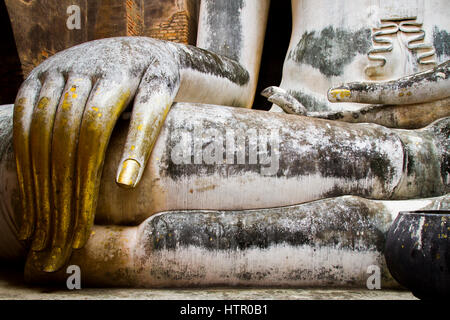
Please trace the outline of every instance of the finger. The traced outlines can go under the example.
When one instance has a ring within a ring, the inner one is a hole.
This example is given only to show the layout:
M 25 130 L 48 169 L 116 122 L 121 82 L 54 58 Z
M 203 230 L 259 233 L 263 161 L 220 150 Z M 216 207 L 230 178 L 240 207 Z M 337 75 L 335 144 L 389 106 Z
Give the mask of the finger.
M 34 235 L 32 246 L 32 250 L 44 250 L 47 246 L 50 233 L 51 209 L 51 200 L 50 196 L 51 188 L 50 165 L 51 142 L 54 120 L 57 108 L 65 83 L 64 77 L 60 74 L 52 74 L 46 78 L 41 90 L 37 105 L 33 112 L 33 117 L 30 132 L 32 170 L 33 176 L 36 205 L 36 229 Z
M 353 123 L 375 123 L 389 128 L 410 129 L 416 129 L 424 127 L 438 119 L 450 116 L 450 96 L 444 99 L 426 103 L 407 105 L 368 105 L 358 110 L 350 111 L 329 111 L 309 112 L 307 116 L 332 120 L 336 120 Z
M 152 73 L 153 71 L 151 67 L 146 73 L 139 87 L 134 104 L 127 138 L 115 181 L 121 186 L 127 188 L 133 188 L 138 184 L 141 178 L 151 151 L 156 140 L 179 87 L 179 75 L 177 72 L 171 73 L 166 72 L 164 78 L 154 77 Z
M 352 102 L 376 104 L 397 104 L 395 105 L 425 103 L 445 98 L 450 96 L 450 60 L 435 68 L 391 81 L 381 82 L 354 82 L 330 89 L 327 94 L 329 102 Z
M 287 93 L 275 93 L 268 97 L 268 101 L 269 101 L 281 107 L 285 112 L 289 114 L 302 115 L 307 115 L 307 111 L 305 107 L 296 99 L 286 92 Z
M 77 153 L 76 198 L 75 210 L 77 219 L 76 222 L 73 249 L 79 249 L 83 247 L 87 241 L 93 224 L 101 175 L 107 146 L 113 129 L 118 118 L 129 103 L 134 94 L 139 81 L 122 81 L 119 83 L 112 81 L 102 80 L 96 87 L 87 103 L 81 126 L 79 140 L 79 145 Z
M 25 262 L 24 275 L 24 279 L 27 283 L 29 279 L 29 277 L 32 274 L 40 273 L 44 270 L 46 265 L 46 261 L 48 260 L 49 251 L 47 250 L 40 251 L 30 250 L 27 255 L 26 261 Z
M 271 86 L 269 87 L 268 87 L 262 91 L 261 90 L 261 95 L 267 98 L 268 98 L 273 95 L 278 93 L 281 94 L 288 93 L 283 89 L 275 86 Z
M 31 169 L 30 144 L 29 142 L 32 117 L 34 107 L 38 98 L 41 87 L 39 80 L 34 78 L 28 78 L 22 85 L 18 93 L 15 103 L 13 119 L 13 142 L 16 161 L 16 165 L 22 209 L 22 218 L 19 236 L 19 240 L 26 240 L 33 236 L 35 220 L 35 212 L 33 192 L 33 183 Z
M 71 253 L 71 244 L 73 237 L 74 214 L 73 209 L 74 187 L 75 163 L 79 129 L 84 109 L 91 90 L 91 81 L 80 76 L 75 75 L 71 75 L 68 80 L 59 104 L 54 122 L 51 152 L 51 168 L 53 199 L 53 229 L 50 255 L 45 267 L 44 271 L 49 272 L 54 272 L 64 265 Z
M 133 111 L 130 123 L 130 128 L 127 137 L 121 162 L 116 179 L 116 182 L 121 186 L 130 188 L 136 186 L 140 179 L 151 151 L 167 114 L 174 99 L 168 91 L 153 92 L 151 98 L 147 101 L 142 101 L 143 91 L 140 91 L 136 97 L 136 102 L 133 107 Z

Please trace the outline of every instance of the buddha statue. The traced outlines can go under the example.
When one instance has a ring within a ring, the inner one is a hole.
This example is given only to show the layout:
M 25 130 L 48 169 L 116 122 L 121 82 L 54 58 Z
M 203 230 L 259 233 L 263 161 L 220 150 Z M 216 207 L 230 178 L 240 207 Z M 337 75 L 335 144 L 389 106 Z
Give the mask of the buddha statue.
M 250 0 L 217 1 L 201 0 L 196 47 L 143 37 L 108 38 L 84 43 L 55 54 L 33 70 L 20 88 L 14 106 L 1 110 L 0 178 L 6 183 L 0 192 L 6 252 L 11 256 L 27 254 L 26 275 L 30 281 L 47 283 L 67 278 L 64 266 L 76 264 L 81 268 L 85 283 L 94 285 L 163 286 L 204 285 L 362 285 L 369 265 L 379 265 L 387 285 L 395 285 L 383 263 L 383 244 L 388 227 L 400 209 L 448 208 L 449 53 L 442 37 L 450 28 L 445 1 L 292 0 L 292 35 L 279 87 L 271 87 L 262 92 L 273 103 L 272 112 L 250 110 L 255 94 L 270 1 Z M 121 115 L 131 103 L 131 120 L 122 120 Z

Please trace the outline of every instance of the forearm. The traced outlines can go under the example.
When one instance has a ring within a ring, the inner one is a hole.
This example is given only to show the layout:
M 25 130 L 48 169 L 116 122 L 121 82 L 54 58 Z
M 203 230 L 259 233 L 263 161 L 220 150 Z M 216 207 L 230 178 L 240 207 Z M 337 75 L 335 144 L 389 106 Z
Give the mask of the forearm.
M 252 105 L 257 83 L 268 15 L 270 0 L 250 0 L 226 1 L 202 0 L 200 10 L 198 33 L 197 42 L 197 47 L 202 48 L 227 57 L 239 62 L 250 74 L 249 90 L 245 104 L 248 108 Z
M 240 107 L 249 107 L 248 102 L 249 96 L 254 96 L 254 88 L 252 88 L 252 79 L 253 75 L 239 62 L 222 55 L 206 50 L 191 46 L 180 45 L 176 45 L 180 71 L 180 83 L 177 95 L 175 101 L 180 102 L 203 103 Z

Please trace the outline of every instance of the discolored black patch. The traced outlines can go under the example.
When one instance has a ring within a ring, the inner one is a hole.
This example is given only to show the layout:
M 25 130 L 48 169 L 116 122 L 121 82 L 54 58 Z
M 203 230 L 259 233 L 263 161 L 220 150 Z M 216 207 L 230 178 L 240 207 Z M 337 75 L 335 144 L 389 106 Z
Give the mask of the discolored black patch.
M 207 23 L 213 33 L 211 36 L 212 40 L 208 45 L 208 49 L 216 53 L 223 55 L 232 59 L 238 61 L 240 56 L 242 44 L 242 23 L 240 13 L 244 5 L 244 0 L 223 1 L 209 0 L 204 0 L 206 3 L 206 9 L 208 13 L 207 19 Z
M 431 131 L 434 136 L 437 147 L 436 149 L 441 151 L 441 156 L 440 171 L 442 180 L 445 184 L 447 194 L 450 190 L 450 185 L 449 181 L 450 171 L 450 116 L 436 121 L 426 129 L 429 131 Z
M 385 188 L 386 196 L 390 196 L 390 189 L 397 172 L 402 168 L 397 168 L 391 160 L 391 154 L 384 152 L 385 148 L 379 146 L 390 146 L 401 154 L 403 150 L 396 134 L 380 126 L 352 125 L 341 123 L 315 125 L 306 123 L 296 118 L 298 121 L 285 120 L 285 126 L 278 129 L 278 145 L 279 155 L 278 160 L 272 157 L 271 144 L 267 145 L 267 156 L 273 161 L 277 161 L 276 166 L 277 171 L 268 176 L 288 178 L 299 178 L 316 174 L 322 177 L 350 179 L 361 183 L 350 184 L 344 183 L 338 192 L 332 196 L 350 194 L 370 197 L 373 190 L 371 186 L 366 183 L 370 178 L 376 181 Z M 160 176 L 167 176 L 176 181 L 192 176 L 198 177 L 216 175 L 225 178 L 241 176 L 251 173 L 262 174 L 262 168 L 268 168 L 271 164 L 263 164 L 259 160 L 255 165 L 249 162 L 250 149 L 249 144 L 249 137 L 244 135 L 245 144 L 243 149 L 245 153 L 245 163 L 237 163 L 237 156 L 239 143 L 235 142 L 235 149 L 231 152 L 234 156 L 231 164 L 224 163 L 206 164 L 204 160 L 200 163 L 195 163 L 194 152 L 190 154 L 187 163 L 173 163 L 171 156 L 173 151 L 181 140 L 176 133 L 180 129 L 194 137 L 194 126 L 198 125 L 198 119 L 191 119 L 181 122 L 175 121 L 170 116 L 165 123 L 170 134 L 166 135 L 166 149 L 161 160 L 160 171 Z M 223 139 L 223 152 L 222 159 L 226 160 L 226 129 L 242 128 L 245 134 L 249 128 L 256 130 L 266 129 L 263 121 L 258 121 L 259 114 L 249 118 L 237 112 L 233 112 L 234 117 L 227 119 L 225 123 L 203 118 L 201 126 L 205 130 L 213 128 Z M 207 139 L 203 137 L 198 142 L 197 150 L 203 154 L 208 146 L 216 140 L 213 136 Z M 195 150 L 194 139 L 190 139 L 190 151 Z M 317 133 L 311 135 L 311 130 Z M 372 144 L 366 144 L 369 139 Z M 238 134 L 232 138 L 237 139 Z
M 446 30 L 440 30 L 436 25 L 433 30 L 433 44 L 436 51 L 436 56 L 440 59 L 441 56 L 445 56 L 449 57 L 450 55 L 450 36 Z
M 236 157 L 233 157 L 233 165 L 222 163 L 207 164 L 204 159 L 205 150 L 213 143 L 215 143 L 216 137 L 212 135 L 208 138 L 203 136 L 203 133 L 211 129 L 215 130 L 221 137 L 225 137 L 225 132 L 224 128 L 219 127 L 216 123 L 208 121 L 203 121 L 201 127 L 205 129 L 200 132 L 202 140 L 199 144 L 199 149 L 201 156 L 201 163 L 197 163 L 194 153 L 196 149 L 194 138 L 196 134 L 192 123 L 186 120 L 181 127 L 185 129 L 185 133 L 189 134 L 193 137 L 190 142 L 190 150 L 192 151 L 189 157 L 188 163 L 177 164 L 172 161 L 171 156 L 177 146 L 181 141 L 181 137 L 174 135 L 167 135 L 166 142 L 166 151 L 163 155 L 161 170 L 162 174 L 170 177 L 175 180 L 188 176 L 210 176 L 216 174 L 225 177 L 229 175 L 234 175 L 236 172 L 245 171 L 259 172 L 260 166 L 256 164 L 248 164 L 249 155 L 248 154 L 248 138 L 245 142 L 246 147 L 245 150 L 245 164 L 237 164 Z M 177 130 L 170 118 L 165 122 L 171 132 Z M 226 160 L 225 140 L 222 146 L 224 151 L 221 158 Z M 214 149 L 211 154 L 216 157 Z
M 352 62 L 352 61 L 357 54 L 367 54 L 371 46 L 371 29 L 361 29 L 353 32 L 345 29 L 337 28 L 336 29 L 332 26 L 328 26 L 319 33 L 315 31 L 305 32 L 302 36 L 299 42 L 295 48 L 289 52 L 288 58 L 298 63 L 302 63 L 310 65 L 315 68 L 320 70 L 321 73 L 327 76 L 340 76 L 343 72 L 345 66 Z
M 449 129 L 450 117 L 446 117 L 435 122 L 424 130 L 423 138 L 419 149 L 415 140 L 411 138 L 404 132 L 398 131 L 399 135 L 404 145 L 405 155 L 407 158 L 406 168 L 407 186 L 413 185 L 420 186 L 416 192 L 416 197 L 421 198 L 439 196 L 449 192 L 448 176 L 449 172 L 448 160 L 449 140 Z
M 300 91 L 290 90 L 288 90 L 288 93 L 294 97 L 298 101 L 309 111 L 328 111 L 329 107 L 327 103 L 319 100 L 308 94 L 304 93 Z
M 376 91 L 397 91 L 401 89 L 406 90 L 413 90 L 414 86 L 423 85 L 427 85 L 428 82 L 439 82 L 450 77 L 450 59 L 433 68 L 426 71 L 407 76 L 394 80 L 382 82 L 356 82 L 348 83 L 344 86 L 336 87 L 350 90 L 353 92 L 361 92 L 368 93 Z
M 226 57 L 221 57 L 214 53 L 203 49 L 188 45 L 189 50 L 185 50 L 182 46 L 179 50 L 179 54 L 181 67 L 191 68 L 192 69 L 204 73 L 226 78 L 235 83 L 242 86 L 247 84 L 249 82 L 250 76 L 247 70 L 243 66 L 239 64 L 237 59 L 234 61 Z
M 12 145 L 13 123 L 13 106 L 1 106 L 0 113 L 0 161 L 6 159 L 6 157 L 12 150 Z
M 153 251 L 164 250 L 173 250 L 192 246 L 209 250 L 232 251 L 240 251 L 255 248 L 264 249 L 283 244 L 294 246 L 320 246 L 343 248 L 357 251 L 374 250 L 382 252 L 384 247 L 384 233 L 378 228 L 375 216 L 380 213 L 378 207 L 371 207 L 369 202 L 360 198 L 349 198 L 343 199 L 327 199 L 306 204 L 284 207 L 255 210 L 229 211 L 179 211 L 167 212 L 157 216 L 148 221 L 145 227 L 147 238 L 141 240 L 149 256 Z

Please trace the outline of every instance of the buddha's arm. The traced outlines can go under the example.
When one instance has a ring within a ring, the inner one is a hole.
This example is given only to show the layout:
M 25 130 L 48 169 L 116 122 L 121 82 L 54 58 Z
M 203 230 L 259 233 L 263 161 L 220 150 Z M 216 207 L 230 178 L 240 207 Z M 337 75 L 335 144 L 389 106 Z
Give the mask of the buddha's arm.
M 282 108 L 286 113 L 356 123 L 374 123 L 393 128 L 403 128 L 408 129 L 421 128 L 436 120 L 450 115 L 450 59 L 444 63 L 432 69 L 403 77 L 395 80 L 383 82 L 354 82 L 329 89 L 327 94 L 329 102 L 349 103 L 347 102 L 368 103 L 373 104 L 354 111 L 345 110 L 341 111 L 308 111 L 301 103 L 285 90 L 274 86 L 265 89 L 261 94 L 276 105 Z

